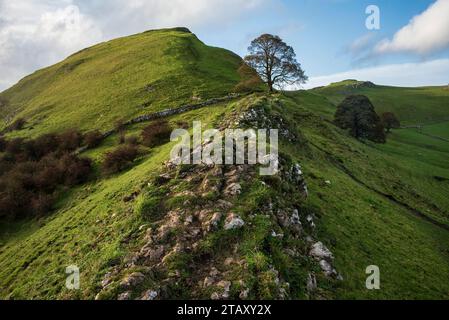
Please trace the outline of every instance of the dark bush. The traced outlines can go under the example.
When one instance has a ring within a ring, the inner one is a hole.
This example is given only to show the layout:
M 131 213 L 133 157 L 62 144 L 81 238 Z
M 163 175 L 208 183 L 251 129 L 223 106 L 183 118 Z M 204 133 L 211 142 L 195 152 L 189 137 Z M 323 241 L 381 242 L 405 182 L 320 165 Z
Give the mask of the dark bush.
M 4 152 L 7 146 L 7 142 L 5 138 L 2 136 L 0 136 L 0 152 Z
M 126 139 L 126 123 L 124 119 L 117 119 L 114 124 L 114 128 L 117 133 L 118 133 L 119 137 L 119 144 L 124 144 Z
M 9 141 L 8 141 L 6 146 L 5 151 L 6 152 L 13 155 L 17 155 L 23 153 L 24 151 L 24 139 L 20 138 L 15 138 Z
M 169 124 L 166 120 L 159 120 L 152 123 L 143 129 L 141 134 L 142 140 L 143 145 L 150 147 L 155 147 L 163 144 L 169 141 L 172 130 Z
M 58 141 L 59 139 L 58 148 L 59 150 L 64 152 L 67 151 L 73 151 L 80 147 L 83 140 L 83 136 L 79 131 L 74 129 L 70 129 L 58 135 Z
M 399 120 L 394 113 L 390 112 L 387 112 L 382 114 L 381 118 L 383 126 L 384 126 L 388 134 L 391 130 L 392 129 L 399 129 L 401 126 L 401 124 Z
M 56 199 L 54 195 L 50 194 L 38 194 L 38 195 L 32 198 L 31 201 L 31 209 L 34 215 L 38 217 L 41 217 L 52 210 Z
M 24 144 L 27 153 L 30 158 L 36 160 L 40 159 L 46 155 L 56 151 L 58 149 L 59 139 L 57 135 L 53 134 L 46 134 L 34 140 L 29 141 Z
M 70 187 L 85 182 L 89 177 L 92 165 L 90 159 L 84 159 L 72 154 L 67 150 L 72 150 L 80 144 L 81 136 L 78 131 L 72 130 L 59 135 L 48 134 L 33 140 L 15 139 L 6 142 L 5 152 L 0 156 L 0 218 L 12 219 L 43 215 L 51 210 L 60 190 L 64 186 Z
M 84 158 L 80 158 L 76 156 L 69 154 L 64 154 L 59 161 L 59 170 L 61 170 L 63 174 L 63 183 L 67 186 L 74 186 L 83 183 L 87 181 L 92 168 L 92 164 L 90 159 Z
M 239 76 L 240 74 L 241 81 L 235 86 L 234 91 L 238 93 L 245 92 L 250 92 L 255 90 L 260 89 L 263 82 L 257 72 L 251 67 L 247 64 L 246 63 L 242 63 L 238 70 Z
M 348 129 L 351 135 L 357 139 L 367 139 L 379 143 L 386 143 L 386 135 L 380 118 L 375 111 L 375 109 L 371 102 L 366 96 L 360 95 L 355 95 L 353 96 L 349 96 L 337 107 L 337 111 L 335 115 L 335 121 L 336 125 L 343 129 Z
M 12 124 L 8 126 L 7 130 L 10 131 L 18 131 L 23 129 L 26 123 L 26 120 L 22 118 L 18 118 L 20 119 L 15 120 Z
M 139 144 L 139 140 L 138 137 L 137 137 L 133 135 L 133 136 L 126 137 L 125 142 L 125 143 L 130 145 L 137 146 Z
M 85 134 L 84 139 L 84 144 L 89 148 L 94 148 L 100 145 L 100 144 L 103 139 L 103 135 L 97 130 L 95 131 L 89 132 Z
M 12 220 L 16 218 L 24 217 L 30 213 L 28 205 L 29 205 L 32 198 L 32 194 L 22 187 L 21 181 L 9 179 L 3 176 L 0 180 L 0 218 L 4 218 Z
M 139 153 L 138 148 L 134 146 L 130 145 L 124 145 L 117 148 L 117 149 L 111 152 L 107 153 L 102 165 L 103 171 L 107 174 L 111 174 L 120 172 L 129 167 L 137 157 Z

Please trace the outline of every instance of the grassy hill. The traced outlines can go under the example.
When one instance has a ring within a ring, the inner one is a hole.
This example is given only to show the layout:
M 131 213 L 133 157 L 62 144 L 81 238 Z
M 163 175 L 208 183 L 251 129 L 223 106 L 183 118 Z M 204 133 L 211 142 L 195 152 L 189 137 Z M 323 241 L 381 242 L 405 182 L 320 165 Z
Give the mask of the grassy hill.
M 448 114 L 449 97 L 438 88 L 418 89 L 356 86 L 351 82 L 318 89 L 271 95 L 256 93 L 165 118 L 172 126 L 187 125 L 191 130 L 192 122 L 201 120 L 205 128 L 223 128 L 235 126 L 253 109 L 261 122 L 251 123 L 258 126 L 282 124 L 285 133 L 280 137 L 281 176 L 263 177 L 252 167 L 210 168 L 187 166 L 171 169 L 166 165 L 173 142 L 146 149 L 127 171 L 108 176 L 97 175 L 89 183 L 66 191 L 52 213 L 40 219 L 0 223 L 0 299 L 7 299 L 115 299 L 128 290 L 131 298 L 139 298 L 152 289 L 162 298 L 207 299 L 229 287 L 229 298 L 267 299 L 449 299 L 449 199 L 449 143 L 440 137 L 447 137 L 447 127 L 434 122 Z M 180 30 L 161 30 L 115 40 L 83 51 L 54 66 L 28 77 L 0 96 L 8 101 L 8 113 L 29 119 L 27 128 L 13 135 L 32 136 L 76 126 L 84 130 L 111 128 L 116 117 L 130 118 L 140 114 L 175 107 L 191 101 L 193 95 L 205 98 L 227 95 L 239 80 L 237 69 L 241 59 L 225 50 L 206 47 L 193 34 Z M 412 128 L 393 131 L 386 145 L 357 141 L 332 124 L 335 105 L 349 92 L 368 94 L 378 109 L 397 113 L 405 124 L 432 123 L 420 130 Z M 324 275 L 318 263 L 310 253 L 310 246 L 320 240 L 335 256 L 332 265 L 341 277 Z M 81 153 L 99 166 L 106 153 L 117 147 L 118 135 L 113 133 L 97 147 Z M 76 264 L 81 270 L 81 290 L 70 291 L 65 288 L 65 267 Z M 381 290 L 372 291 L 365 289 L 365 268 L 375 264 L 381 269 Z M 225 218 L 231 211 L 246 222 L 240 230 L 225 230 Z M 291 175 L 295 164 L 300 164 L 308 187 L 308 198 L 304 198 L 304 190 Z M 289 216 L 297 209 L 302 227 L 300 231 L 280 222 L 283 215 Z M 214 217 L 224 214 L 213 231 L 201 219 Z M 139 135 L 146 122 L 127 127 L 127 135 Z M 126 287 L 123 281 L 135 278 L 136 272 L 145 276 L 136 286 Z M 241 186 L 241 192 L 231 196 L 227 191 L 235 181 Z M 68 72 L 58 73 L 65 64 L 80 62 Z M 317 288 L 309 288 L 311 275 L 317 278 Z M 415 109 L 407 111 L 405 106 L 418 101 Z M 135 107 L 150 101 L 143 110 Z
M 222 96 L 228 93 L 239 81 L 238 69 L 242 59 L 231 52 L 223 49 L 208 47 L 185 28 L 172 29 L 151 31 L 102 43 L 74 54 L 58 64 L 38 71 L 23 79 L 16 85 L 0 94 L 1 113 L 3 127 L 19 118 L 24 118 L 28 123 L 23 131 L 15 135 L 32 136 L 69 128 L 78 128 L 82 130 L 100 129 L 104 130 L 112 128 L 115 120 L 123 118 L 128 119 L 139 115 L 179 106 L 196 100 Z
M 449 91 L 447 87 L 431 87 L 405 88 L 374 85 L 370 83 L 353 80 L 347 80 L 338 83 L 334 83 L 328 86 L 314 89 L 311 91 L 326 96 L 333 103 L 338 105 L 347 95 L 356 94 L 360 94 L 368 96 L 377 109 L 378 113 L 389 112 L 394 112 L 404 125 L 418 125 L 431 124 L 443 122 L 449 122 L 449 106 L 447 102 L 449 98 Z

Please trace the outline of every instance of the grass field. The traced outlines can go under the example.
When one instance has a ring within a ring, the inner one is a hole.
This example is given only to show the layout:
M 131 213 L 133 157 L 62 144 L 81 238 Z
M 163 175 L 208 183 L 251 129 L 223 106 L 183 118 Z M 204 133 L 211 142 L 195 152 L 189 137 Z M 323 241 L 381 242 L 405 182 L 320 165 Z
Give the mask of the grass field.
M 14 119 L 25 118 L 28 123 L 23 131 L 13 134 L 21 136 L 33 136 L 69 128 L 79 128 L 83 130 L 100 129 L 104 131 L 113 127 L 115 120 L 124 118 L 129 119 L 135 116 L 176 107 L 202 99 L 222 96 L 230 92 L 240 79 L 237 71 L 241 62 L 241 58 L 227 50 L 209 47 L 204 44 L 192 33 L 176 29 L 168 29 L 148 32 L 99 44 L 75 54 L 58 64 L 36 72 L 20 81 L 17 85 L 0 94 L 0 98 L 7 101 L 7 106 L 2 108 L 3 127 Z
M 339 82 L 323 88 L 314 89 L 313 92 L 327 96 L 332 103 L 337 104 L 341 102 L 345 96 L 353 94 L 360 94 L 368 96 L 375 106 L 378 113 L 389 112 L 394 112 L 401 121 L 403 125 L 417 125 L 430 124 L 443 121 L 449 121 L 449 106 L 447 102 L 449 98 L 449 90 L 445 87 L 432 87 L 406 88 L 382 86 L 370 87 L 353 87 L 360 82 L 350 80 Z
M 448 299 L 449 289 L 446 279 L 449 275 L 449 252 L 447 248 L 449 232 L 416 216 L 409 210 L 372 190 L 392 195 L 449 227 L 449 181 L 439 182 L 433 177 L 437 174 L 445 177 L 449 176 L 448 144 L 418 135 L 412 130 L 397 130 L 390 136 L 387 145 L 377 145 L 355 141 L 327 122 L 320 121 L 314 111 L 319 97 L 306 92 L 292 94 L 290 107 L 286 113 L 297 119 L 303 133 L 311 145 L 312 153 L 305 152 L 301 159 L 309 176 L 308 180 L 311 193 L 311 203 L 322 211 L 321 234 L 336 251 L 337 263 L 346 280 L 336 292 L 338 298 L 362 299 L 367 298 L 388 299 Z M 375 292 L 365 289 L 365 268 L 370 265 L 379 265 L 382 275 L 382 289 Z M 330 186 L 324 184 L 325 179 L 332 181 Z M 321 109 L 320 114 L 332 113 Z M 301 154 L 301 150 L 292 150 L 293 153 Z
M 319 277 L 320 298 L 359 299 L 449 299 L 449 141 L 449 122 L 441 122 L 449 117 L 449 92 L 443 88 L 394 88 L 390 87 L 354 88 L 354 81 L 348 81 L 319 89 L 278 94 L 259 100 L 261 93 L 230 102 L 214 105 L 169 118 L 171 126 L 201 120 L 205 127 L 214 127 L 238 114 L 254 101 L 266 101 L 264 107 L 276 110 L 300 139 L 295 143 L 281 141 L 280 152 L 302 165 L 309 188 L 309 198 L 304 207 L 318 217 L 316 235 L 335 255 L 335 265 L 345 280 L 337 282 Z M 8 135 L 29 137 L 73 127 L 85 130 L 112 128 L 116 118 L 128 118 L 202 99 L 226 95 L 239 81 L 238 69 L 241 59 L 225 50 L 205 46 L 191 33 L 172 29 L 145 33 L 100 44 L 70 57 L 65 61 L 31 75 L 0 95 L 9 104 L 2 109 L 3 119 L 24 117 L 29 121 L 25 129 Z M 123 261 L 136 247 L 143 235 L 147 223 L 135 210 L 134 204 L 122 200 L 140 188 L 158 191 L 147 183 L 158 175 L 169 155 L 172 144 L 168 143 L 153 149 L 145 149 L 145 154 L 126 172 L 106 177 L 99 175 L 89 183 L 68 191 L 60 198 L 56 210 L 44 219 L 0 223 L 0 299 L 94 299 L 106 271 Z M 283 241 L 272 240 L 273 220 L 267 214 L 256 214 L 252 225 L 239 234 L 216 233 L 202 243 L 213 257 L 238 244 L 237 254 L 258 272 L 267 275 L 273 264 L 291 284 L 294 299 L 307 299 L 304 281 L 313 266 L 307 254 L 294 259 L 286 255 Z M 421 129 L 412 128 L 393 130 L 385 144 L 357 141 L 332 123 L 336 106 L 348 93 L 368 94 L 379 112 L 394 111 L 405 126 L 424 125 Z M 235 208 L 245 219 L 260 210 L 259 204 L 277 192 L 262 187 L 261 177 L 253 181 L 243 181 L 244 191 Z M 106 153 L 117 146 L 118 135 L 111 135 L 98 147 L 82 154 L 93 159 L 97 168 Z M 65 267 L 73 264 L 80 266 L 82 291 L 65 290 Z M 377 264 L 381 271 L 381 290 L 371 292 L 365 288 L 366 267 Z M 128 127 L 127 135 L 138 135 L 146 123 Z M 283 194 L 284 201 L 296 201 L 296 194 Z M 299 240 L 288 245 L 306 246 Z M 181 292 L 178 297 L 188 297 L 189 293 Z M 258 276 L 240 271 L 250 278 Z

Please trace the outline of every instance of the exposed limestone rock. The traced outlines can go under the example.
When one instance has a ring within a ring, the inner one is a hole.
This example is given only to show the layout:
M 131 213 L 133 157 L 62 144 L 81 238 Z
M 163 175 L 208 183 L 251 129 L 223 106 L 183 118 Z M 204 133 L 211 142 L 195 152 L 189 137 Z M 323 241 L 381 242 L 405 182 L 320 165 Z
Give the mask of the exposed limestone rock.
M 245 224 L 245 222 L 237 215 L 233 213 L 230 213 L 227 218 L 226 221 L 224 228 L 226 230 L 231 230 L 238 229 L 242 228 Z
M 238 183 L 232 183 L 227 187 L 226 187 L 225 191 L 225 195 L 233 197 L 234 196 L 241 194 L 242 190 L 242 188 L 240 184 Z
M 246 290 L 241 291 L 239 295 L 239 298 L 242 300 L 248 299 L 250 291 L 249 289 L 244 289 Z
M 164 245 L 159 245 L 157 246 L 148 248 L 146 247 L 142 248 L 141 252 L 141 256 L 145 258 L 149 263 L 159 263 L 162 258 L 165 252 L 165 248 Z
M 329 277 L 333 275 L 337 275 L 337 273 L 336 271 L 329 262 L 325 260 L 321 260 L 319 263 L 320 266 L 325 275 Z
M 123 293 L 118 296 L 117 300 L 123 301 L 127 300 L 131 300 L 131 294 L 133 294 L 129 291 L 128 291 L 124 293 Z
M 217 206 L 218 208 L 223 210 L 226 211 L 232 208 L 233 206 L 234 205 L 230 202 L 225 200 L 220 199 L 219 201 L 218 199 Z
M 279 129 L 279 136 L 291 142 L 296 141 L 297 139 L 296 135 L 290 131 L 289 126 L 286 120 L 281 116 L 277 114 L 272 114 L 267 112 L 263 106 L 267 103 L 267 98 L 262 98 L 256 105 L 248 110 L 243 114 L 239 118 L 235 124 L 240 127 L 260 128 L 264 128 Z M 282 102 L 278 101 L 277 103 L 279 104 Z
M 213 231 L 217 229 L 220 222 L 223 216 L 224 215 L 220 212 L 217 212 L 213 214 L 212 218 L 203 225 L 203 229 L 209 232 Z
M 124 279 L 122 281 L 120 284 L 121 287 L 127 289 L 131 288 L 140 284 L 144 281 L 145 277 L 142 273 L 138 272 L 135 272 L 128 276 Z
M 313 273 L 309 273 L 307 281 L 307 289 L 309 293 L 314 292 L 317 288 L 317 281 L 315 275 Z
M 149 290 L 145 292 L 141 299 L 142 300 L 150 301 L 155 300 L 158 296 L 158 292 L 153 290 Z
M 214 300 L 219 300 L 228 299 L 229 297 L 231 285 L 231 282 L 229 281 L 221 281 L 215 286 L 222 288 L 222 292 L 215 292 L 211 295 L 211 299 Z
M 277 215 L 276 214 L 278 221 L 279 225 L 284 228 L 288 228 L 290 225 L 290 220 L 287 213 L 283 210 L 278 210 Z
M 334 257 L 331 251 L 321 242 L 318 242 L 313 245 L 311 250 L 310 253 L 311 256 L 318 260 L 324 260 L 331 261 L 335 258 Z
M 314 222 L 314 219 L 312 215 L 308 215 L 306 218 L 306 220 L 309 224 L 311 228 L 316 228 L 316 226 Z

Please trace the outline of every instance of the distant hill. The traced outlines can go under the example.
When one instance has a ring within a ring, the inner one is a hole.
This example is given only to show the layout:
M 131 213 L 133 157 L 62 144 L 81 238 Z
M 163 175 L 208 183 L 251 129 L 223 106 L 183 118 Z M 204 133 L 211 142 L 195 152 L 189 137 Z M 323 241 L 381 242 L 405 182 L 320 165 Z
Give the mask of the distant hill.
M 429 87 L 407 88 L 376 85 L 370 82 L 353 80 L 347 80 L 340 82 L 334 83 L 328 86 L 312 89 L 311 92 L 317 93 L 326 96 L 333 104 L 339 104 L 347 95 L 358 94 L 362 94 L 368 96 L 372 101 L 379 113 L 391 111 L 395 113 L 405 125 L 410 125 L 429 124 L 444 121 L 449 121 L 449 104 L 447 103 L 449 98 L 449 92 L 446 86 L 438 87 Z
M 0 196 L 7 190 L 24 190 L 36 177 L 4 174 L 14 165 L 14 153 L 22 154 L 22 148 L 6 148 L 15 136 L 31 137 L 72 127 L 85 131 L 99 129 L 104 132 L 112 128 L 117 118 L 129 118 L 192 103 L 196 106 L 161 114 L 163 121 L 156 123 L 152 117 L 125 126 L 125 145 L 120 133 L 112 132 L 88 149 L 78 149 L 79 156 L 92 160 L 93 169 L 87 183 L 62 188 L 53 207 L 40 216 L 19 220 L 0 220 L 0 299 L 232 299 L 305 299 L 449 299 L 449 142 L 448 122 L 423 127 L 392 130 L 385 145 L 356 140 L 333 123 L 336 106 L 347 94 L 367 94 L 379 111 L 394 111 L 406 125 L 439 122 L 449 115 L 449 91 L 443 88 L 396 88 L 352 80 L 313 90 L 270 94 L 257 91 L 242 95 L 229 95 L 241 80 L 238 71 L 242 58 L 226 50 L 208 47 L 184 28 L 148 32 L 100 44 L 73 55 L 64 61 L 30 75 L 0 95 L 0 112 L 6 123 L 22 117 L 28 121 L 24 129 L 6 134 L 0 154 Z M 201 121 L 204 128 L 279 128 L 279 174 L 261 177 L 258 165 L 173 165 L 169 160 L 174 143 L 161 136 L 158 145 L 143 146 L 141 133 L 164 127 L 192 129 L 192 121 Z M 114 174 L 101 174 L 104 159 L 124 147 L 139 148 L 138 156 Z M 381 290 L 366 290 L 366 267 L 377 264 L 381 272 Z M 67 266 L 78 266 L 81 277 L 80 290 L 69 290 L 66 286 Z M 16 165 L 23 174 L 36 167 L 32 160 Z M 27 184 L 14 189 L 19 178 Z
M 0 112 L 3 122 L 0 127 L 4 127 L 16 119 L 25 118 L 28 123 L 24 131 L 18 134 L 27 136 L 74 127 L 84 129 L 100 129 L 111 128 L 115 119 L 126 118 L 177 106 L 181 104 L 223 95 L 230 91 L 239 81 L 238 69 L 242 59 L 230 51 L 207 46 L 186 28 L 176 28 L 150 31 L 110 41 L 85 49 L 50 67 L 37 71 L 21 80 L 18 84 L 0 94 Z

